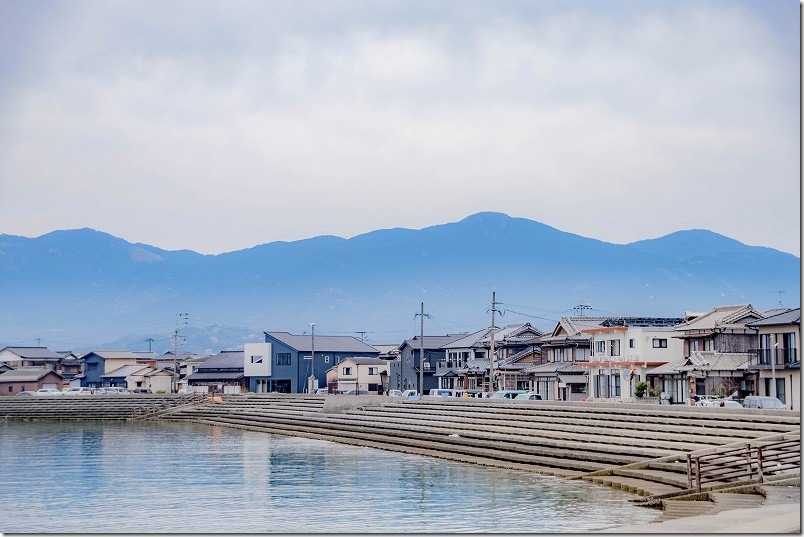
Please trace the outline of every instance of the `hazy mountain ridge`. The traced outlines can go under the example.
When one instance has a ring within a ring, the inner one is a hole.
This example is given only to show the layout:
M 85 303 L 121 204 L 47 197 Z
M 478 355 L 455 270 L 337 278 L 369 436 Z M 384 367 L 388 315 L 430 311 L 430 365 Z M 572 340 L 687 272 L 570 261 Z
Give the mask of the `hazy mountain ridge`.
M 92 229 L 57 231 L 33 239 L 0 234 L 0 293 L 8 299 L 0 302 L 0 345 L 23 343 L 72 329 L 97 330 L 91 341 L 74 341 L 97 344 L 140 332 L 125 327 L 156 318 L 169 318 L 185 310 L 232 326 L 300 332 L 313 321 L 325 331 L 343 333 L 369 329 L 374 333 L 410 331 L 412 315 L 423 300 L 428 309 L 449 317 L 488 307 L 492 289 L 499 298 L 548 310 L 565 310 L 585 301 L 602 310 L 641 315 L 678 315 L 686 310 L 706 310 L 716 305 L 749 302 L 761 309 L 776 306 L 780 289 L 788 300 L 798 301 L 800 290 L 800 258 L 768 248 L 750 246 L 706 230 L 681 231 L 659 238 L 618 245 L 571 234 L 534 221 L 493 213 L 478 213 L 458 222 L 414 230 L 398 228 L 375 231 L 347 239 L 327 235 L 294 242 L 273 242 L 217 255 L 205 255 L 187 250 L 171 251 L 129 242 Z M 232 347 L 223 333 L 210 342 Z

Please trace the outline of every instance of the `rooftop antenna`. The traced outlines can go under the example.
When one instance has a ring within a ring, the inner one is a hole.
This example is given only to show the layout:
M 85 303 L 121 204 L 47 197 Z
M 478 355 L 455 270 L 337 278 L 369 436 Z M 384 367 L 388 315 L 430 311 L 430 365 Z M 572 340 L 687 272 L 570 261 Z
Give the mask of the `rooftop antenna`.
M 779 297 L 779 301 L 778 305 L 780 308 L 783 307 L 782 300 L 782 294 L 786 293 L 784 292 L 786 291 L 780 290 L 778 291 L 772 291 L 770 292 L 778 293 Z
M 583 317 L 584 315 L 584 311 L 586 310 L 590 310 L 593 308 L 592 307 L 586 304 L 579 304 L 572 308 L 575 312 L 576 310 L 578 316 Z

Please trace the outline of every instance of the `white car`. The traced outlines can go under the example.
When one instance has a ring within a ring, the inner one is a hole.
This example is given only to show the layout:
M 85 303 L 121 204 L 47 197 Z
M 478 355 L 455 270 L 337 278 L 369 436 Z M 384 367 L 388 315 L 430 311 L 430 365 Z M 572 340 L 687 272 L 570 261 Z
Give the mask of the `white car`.
M 129 390 L 127 388 L 119 387 L 108 387 L 104 388 L 107 394 L 120 394 L 120 395 L 129 393 Z
M 527 393 L 521 393 L 515 396 L 514 399 L 517 400 L 542 400 L 542 396 L 540 394 L 533 392 L 529 392 Z
M 402 397 L 404 396 L 402 391 L 400 390 L 389 390 L 388 394 L 389 396 L 398 397 Z
M 52 388 L 42 388 L 35 392 L 37 396 L 60 396 L 65 395 L 60 390 Z
M 64 395 L 93 395 L 91 388 L 87 387 L 68 387 L 63 392 Z
M 417 390 L 413 389 L 407 389 L 409 390 L 405 390 L 402 392 L 402 396 L 407 397 L 414 397 L 418 396 L 418 394 Z

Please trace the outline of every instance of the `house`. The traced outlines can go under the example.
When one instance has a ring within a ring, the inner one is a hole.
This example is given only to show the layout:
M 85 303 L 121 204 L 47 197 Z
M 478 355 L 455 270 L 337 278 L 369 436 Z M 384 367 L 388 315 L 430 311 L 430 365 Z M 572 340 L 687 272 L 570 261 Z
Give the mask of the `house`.
M 613 317 L 602 321 L 598 327 L 582 329 L 581 333 L 591 337 L 590 343 L 591 351 L 588 359 L 576 363 L 588 371 L 589 388 L 587 396 L 598 399 L 602 398 L 631 399 L 634 395 L 634 390 L 638 382 L 647 380 L 646 374 L 652 368 L 663 365 L 681 357 L 683 349 L 682 341 L 675 337 L 674 327 L 683 321 L 683 318 L 647 317 Z
M 489 381 L 491 366 L 489 359 L 491 353 L 492 337 L 494 342 L 496 389 L 503 389 L 518 386 L 529 385 L 530 379 L 522 372 L 541 356 L 540 338 L 545 334 L 528 323 L 495 327 L 493 331 L 491 327 L 472 333 L 443 346 L 447 356 L 446 360 L 438 364 L 436 375 L 440 380 L 439 388 L 463 389 L 492 391 Z
M 101 377 L 121 367 L 128 365 L 138 365 L 139 356 L 129 351 L 100 350 L 87 353 L 82 358 L 84 362 L 84 376 L 81 380 L 81 386 L 93 388 L 102 387 L 104 381 Z
M 265 343 L 249 343 L 244 346 L 244 361 L 241 365 L 248 380 L 247 385 L 249 390 L 256 393 L 278 392 L 283 393 L 307 393 L 312 383 L 312 389 L 325 386 L 327 370 L 347 358 L 378 358 L 379 351 L 356 338 L 351 336 L 333 336 L 308 334 L 294 335 L 287 332 L 273 332 L 265 332 Z
M 185 379 L 189 387 L 207 387 L 207 391 L 231 393 L 239 393 L 248 389 L 248 384 L 244 370 L 244 351 L 226 350 L 209 358 L 197 367 L 195 372 L 187 376 Z
M 445 360 L 446 354 L 445 345 L 462 338 L 467 334 L 449 334 L 444 336 L 416 336 L 407 340 L 398 346 L 399 356 L 390 363 L 389 380 L 389 388 L 400 390 L 416 389 L 420 393 L 425 393 L 429 390 L 440 387 L 441 378 L 434 375 L 438 372 L 437 364 Z M 420 372 L 424 385 L 420 387 Z
M 47 367 L 21 367 L 0 373 L 0 395 L 5 396 L 13 396 L 22 391 L 36 391 L 43 388 L 52 388 L 61 390 L 63 385 L 63 379 L 60 374 Z
M 171 369 L 165 368 L 153 369 L 149 367 L 149 371 L 145 372 L 143 376 L 145 380 L 144 385 L 154 393 L 170 393 L 170 391 L 174 381 L 174 373 Z M 136 385 L 137 380 L 136 377 L 129 377 L 129 385 L 131 385 L 133 380 Z
M 59 362 L 62 360 L 62 356 L 46 347 L 5 347 L 0 352 L 0 364 L 4 363 L 16 368 L 21 367 L 45 367 L 53 371 L 57 371 Z
M 688 403 L 694 395 L 728 396 L 736 392 L 743 397 L 751 393 L 756 393 L 755 380 L 756 375 L 749 370 L 748 364 L 758 345 L 757 331 L 747 326 L 751 322 L 763 319 L 765 315 L 748 304 L 716 307 L 701 314 L 687 314 L 683 322 L 674 327 L 672 337 L 682 340 L 682 357 L 645 373 L 648 383 L 669 394 L 673 403 Z
M 353 392 L 359 394 L 364 393 L 381 395 L 386 393 L 389 368 L 389 362 L 378 358 L 362 358 L 357 357 L 344 359 L 327 371 L 327 387 L 330 393 L 340 393 Z
M 757 374 L 755 385 L 757 389 L 756 395 L 768 395 L 778 397 L 789 409 L 801 411 L 800 356 L 801 339 L 800 320 L 800 307 L 774 312 L 766 312 L 766 318 L 746 323 L 747 328 L 757 331 L 759 347 L 750 354 L 749 369 Z M 775 394 L 773 383 L 775 379 Z
M 150 366 L 142 364 L 136 364 L 134 365 L 124 365 L 110 372 L 100 376 L 102 385 L 102 387 L 121 387 L 128 388 L 141 387 L 139 386 L 131 386 L 129 383 L 129 377 L 139 373 L 144 375 L 144 374 L 153 370 Z
M 589 383 L 588 369 L 580 366 L 574 362 L 559 361 L 543 363 L 525 368 L 523 372 L 530 378 L 530 384 L 526 389 L 540 394 L 544 400 L 582 401 L 588 398 L 587 392 Z
M 58 354 L 62 357 L 58 364 L 57 371 L 63 376 L 65 383 L 69 383 L 83 372 L 83 361 L 80 355 L 69 351 L 59 351 Z

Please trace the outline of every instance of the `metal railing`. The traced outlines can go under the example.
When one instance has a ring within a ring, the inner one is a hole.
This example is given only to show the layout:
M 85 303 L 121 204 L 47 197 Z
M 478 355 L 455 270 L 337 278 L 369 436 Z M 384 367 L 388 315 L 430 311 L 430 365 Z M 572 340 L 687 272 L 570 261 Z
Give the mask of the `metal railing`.
M 773 365 L 780 368 L 784 368 L 799 360 L 796 348 L 764 348 L 760 349 L 754 349 L 751 351 L 753 354 L 750 359 L 750 365 L 755 366 L 760 366 L 771 367 L 771 361 L 773 361 Z
M 801 438 L 777 441 L 754 446 L 750 444 L 697 456 L 687 454 L 687 466 L 688 486 L 700 492 L 704 483 L 725 482 L 739 480 L 747 480 L 763 483 L 766 476 L 801 467 Z
M 131 419 L 145 419 L 152 418 L 178 407 L 202 402 L 208 398 L 207 394 L 196 392 L 197 393 L 183 394 L 169 398 L 161 399 L 157 402 L 137 407 L 132 414 Z

